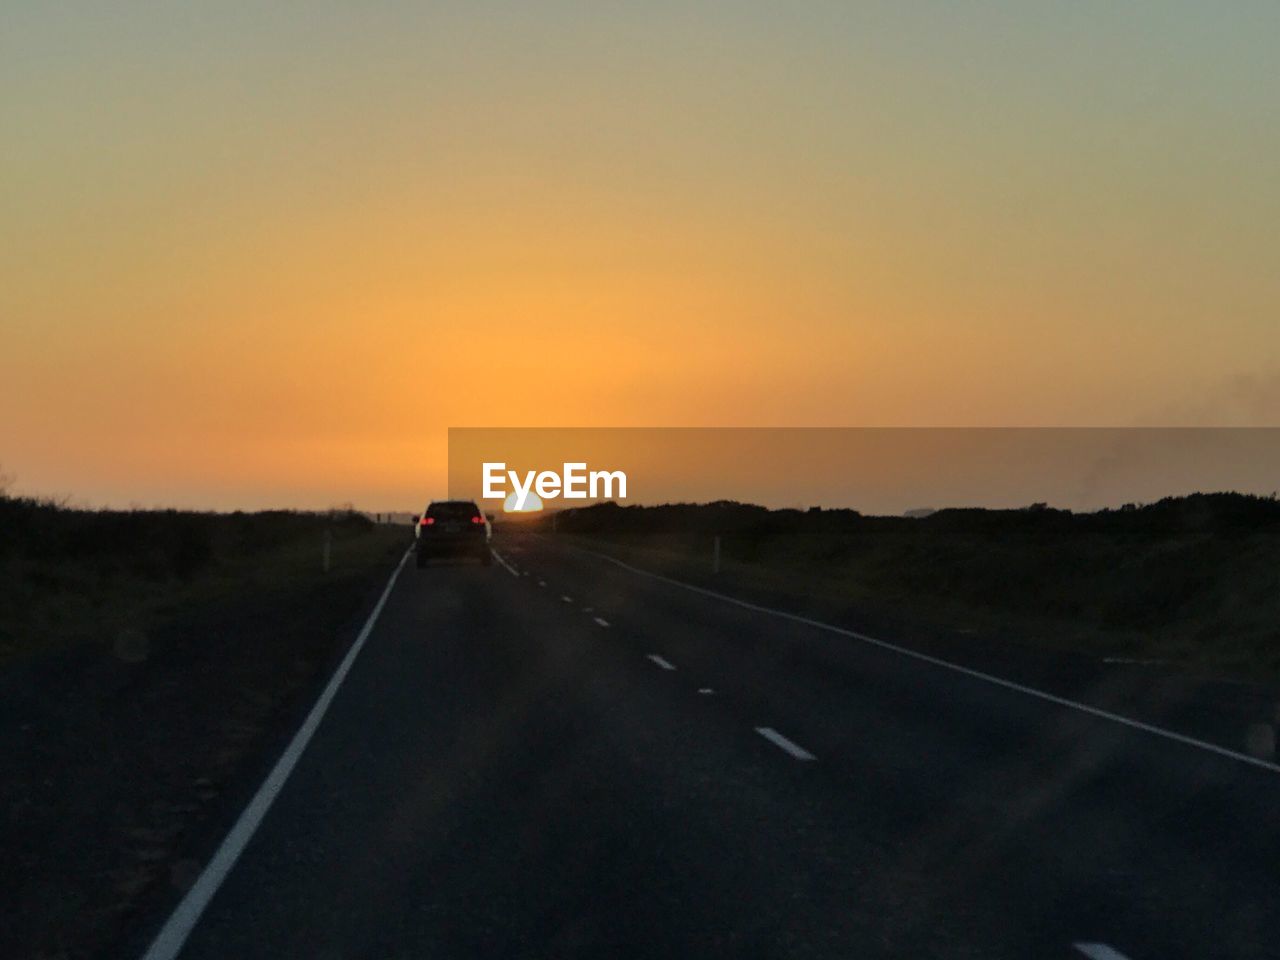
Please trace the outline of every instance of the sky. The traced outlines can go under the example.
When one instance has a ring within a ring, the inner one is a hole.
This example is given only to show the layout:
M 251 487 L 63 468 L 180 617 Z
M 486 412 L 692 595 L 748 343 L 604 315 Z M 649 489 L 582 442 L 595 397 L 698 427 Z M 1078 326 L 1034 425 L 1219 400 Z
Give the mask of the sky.
M 449 426 L 970 426 L 1280 425 L 1280 60 L 1280 6 L 1272 2 L 753 2 L 40 4 L 0 0 L 0 464 L 19 493 L 66 496 L 85 505 L 409 509 L 445 487 Z
M 897 515 L 916 510 L 955 507 L 1014 509 L 1037 503 L 1075 511 L 1092 511 L 1198 493 L 1227 491 L 1273 497 L 1280 488 L 1280 428 L 1239 427 L 983 428 L 810 428 L 452 428 L 448 433 L 449 498 L 475 500 L 492 512 L 574 508 L 605 500 L 644 505 L 732 500 L 775 508 L 853 508 L 864 514 Z M 508 499 L 521 491 L 540 494 L 531 504 Z

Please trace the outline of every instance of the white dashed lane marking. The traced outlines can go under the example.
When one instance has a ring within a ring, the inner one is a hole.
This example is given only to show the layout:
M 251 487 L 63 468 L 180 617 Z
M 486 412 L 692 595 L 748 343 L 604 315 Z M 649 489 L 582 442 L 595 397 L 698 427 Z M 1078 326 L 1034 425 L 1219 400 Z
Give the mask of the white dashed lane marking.
M 514 577 L 519 577 L 520 573 L 496 551 L 491 550 L 491 554 L 494 559 Z
M 1101 943 L 1078 942 L 1074 944 L 1075 949 L 1091 960 L 1129 960 L 1126 956 L 1108 945 Z
M 1280 763 L 1247 754 L 1040 690 L 847 629 L 795 614 L 755 604 L 744 600 L 638 568 L 603 553 L 581 549 L 582 553 L 599 558 L 640 576 L 662 582 L 742 608 L 855 639 L 872 646 L 1050 703 L 1191 747 L 1276 773 L 1280 773 Z
M 664 670 L 672 671 L 676 670 L 675 665 L 659 655 L 655 654 L 650 654 L 646 657 Z
M 815 759 L 814 755 L 782 735 L 772 728 L 768 727 L 756 727 L 755 731 L 763 737 L 798 760 L 811 761 Z
M 601 627 L 606 628 L 610 626 L 609 622 L 602 618 L 597 616 L 593 618 L 594 622 Z

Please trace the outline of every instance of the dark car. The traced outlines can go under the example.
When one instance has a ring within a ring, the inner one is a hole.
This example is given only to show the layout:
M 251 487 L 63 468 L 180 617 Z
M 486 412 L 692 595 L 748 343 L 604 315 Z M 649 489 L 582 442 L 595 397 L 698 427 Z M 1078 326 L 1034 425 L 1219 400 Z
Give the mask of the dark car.
M 487 567 L 492 561 L 490 546 L 491 528 L 486 518 L 473 500 L 432 501 L 418 522 L 416 554 L 417 566 L 423 568 L 432 557 L 474 557 Z

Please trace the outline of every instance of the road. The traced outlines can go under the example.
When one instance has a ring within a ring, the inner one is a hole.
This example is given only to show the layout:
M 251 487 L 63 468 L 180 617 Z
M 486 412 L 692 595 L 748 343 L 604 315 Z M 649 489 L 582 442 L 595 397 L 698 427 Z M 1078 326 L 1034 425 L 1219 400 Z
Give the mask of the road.
M 820 628 L 662 582 L 545 540 L 518 537 L 501 545 L 503 565 L 405 567 L 311 742 L 184 944 L 183 958 L 839 957 L 1042 958 L 1091 956 L 1134 959 L 1280 957 L 1280 774 Z

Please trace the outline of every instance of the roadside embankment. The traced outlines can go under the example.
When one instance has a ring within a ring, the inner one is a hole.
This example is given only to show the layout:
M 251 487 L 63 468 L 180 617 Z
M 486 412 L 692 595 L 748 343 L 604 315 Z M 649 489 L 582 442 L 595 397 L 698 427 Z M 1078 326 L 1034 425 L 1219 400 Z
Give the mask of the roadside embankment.
M 69 510 L 30 501 L 0 500 L 0 845 L 7 857 L 0 892 L 7 907 L 0 922 L 0 956 L 77 958 L 110 954 L 137 916 L 191 883 L 225 825 L 356 630 L 410 539 L 406 527 L 377 526 L 350 510 L 321 513 L 200 514 L 171 511 L 104 512 Z

